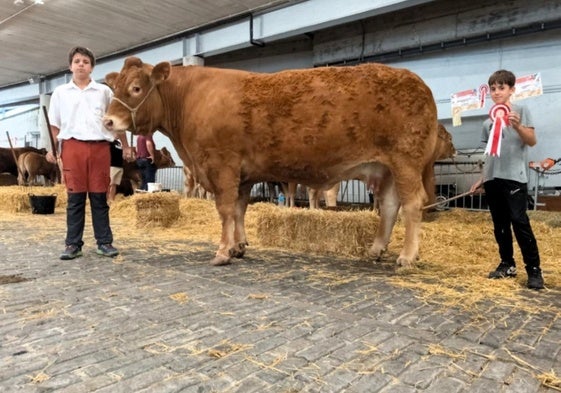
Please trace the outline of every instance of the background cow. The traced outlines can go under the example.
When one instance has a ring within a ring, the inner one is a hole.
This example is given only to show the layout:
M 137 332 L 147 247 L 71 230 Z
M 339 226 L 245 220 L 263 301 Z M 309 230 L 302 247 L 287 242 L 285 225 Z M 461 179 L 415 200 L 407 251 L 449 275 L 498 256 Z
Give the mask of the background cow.
M 418 257 L 421 208 L 428 199 L 423 176 L 432 164 L 437 139 L 437 119 L 436 106 L 431 91 L 417 75 L 405 69 L 398 69 L 379 64 L 367 64 L 351 67 L 324 67 L 267 74 L 192 66 L 173 68 L 168 61 L 152 66 L 132 57 L 127 59 L 120 73 L 109 73 L 105 82 L 114 89 L 114 97 L 104 118 L 104 124 L 109 129 L 118 132 L 130 130 L 137 134 L 146 134 L 158 130 L 170 138 L 183 162 L 192 170 L 203 187 L 215 195 L 216 206 L 222 221 L 222 234 L 219 247 L 211 263 L 217 265 L 230 263 L 232 257 L 243 257 L 247 243 L 244 225 L 244 218 L 253 184 L 265 181 L 297 182 L 318 188 L 331 186 L 345 179 L 358 178 L 375 179 L 390 175 L 403 209 L 405 228 L 404 246 L 397 260 L 398 265 L 410 266 Z M 380 225 L 370 251 L 378 259 L 390 241 L 387 229 L 393 224 L 399 206 L 384 207 L 382 199 Z M 133 126 L 132 113 L 136 116 Z
M 52 185 L 56 183 L 57 179 L 57 165 L 48 162 L 44 154 L 42 154 L 32 151 L 20 153 L 18 160 L 19 169 L 18 180 L 18 185 L 35 185 L 39 184 L 38 177 L 43 175 L 44 181 L 44 185 Z
M 0 173 L 9 173 L 14 176 L 18 177 L 18 168 L 12 152 L 10 148 L 4 148 L 0 147 Z M 32 151 L 41 154 L 46 154 L 46 149 L 39 149 L 32 147 L 19 147 L 13 149 L 17 159 L 22 152 L 28 152 Z
M 127 161 L 125 160 L 123 164 L 123 176 L 121 182 L 117 187 L 117 192 L 127 196 L 134 194 L 134 190 L 138 189 L 142 182 L 140 171 L 135 161 Z M 163 148 L 155 150 L 154 162 L 157 168 L 157 169 L 170 168 L 176 165 L 169 150 L 165 147 L 161 147 Z
M 184 178 L 184 193 L 186 197 L 193 198 L 198 198 L 210 200 L 214 199 L 213 194 L 204 189 L 194 176 L 191 170 L 185 165 L 183 166 Z
M 175 166 L 175 163 L 169 151 L 166 147 L 162 147 L 161 149 L 156 149 L 155 152 L 154 163 L 158 169 L 169 168 Z

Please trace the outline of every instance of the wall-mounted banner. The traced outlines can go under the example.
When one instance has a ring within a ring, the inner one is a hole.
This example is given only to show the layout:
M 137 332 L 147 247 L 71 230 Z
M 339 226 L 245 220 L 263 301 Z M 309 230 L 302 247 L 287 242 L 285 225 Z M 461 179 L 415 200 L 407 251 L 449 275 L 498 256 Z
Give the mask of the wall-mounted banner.
M 451 95 L 452 122 L 454 127 L 461 125 L 461 112 L 483 108 L 485 105 L 485 99 L 490 90 L 488 84 L 483 84 L 477 89 L 471 89 L 458 92 Z M 511 101 L 519 100 L 531 97 L 539 96 L 543 94 L 542 82 L 540 73 L 535 73 L 516 78 L 515 92 L 511 97 Z
M 452 114 L 453 126 L 457 126 L 461 125 L 461 112 L 480 108 L 480 102 L 478 93 L 477 89 L 466 90 L 452 94 L 451 97 Z
M 515 89 L 515 93 L 511 97 L 511 101 L 520 100 L 527 98 L 532 97 L 538 96 L 543 94 L 543 90 L 541 77 L 540 73 L 530 74 L 531 75 L 522 76 L 516 79 Z

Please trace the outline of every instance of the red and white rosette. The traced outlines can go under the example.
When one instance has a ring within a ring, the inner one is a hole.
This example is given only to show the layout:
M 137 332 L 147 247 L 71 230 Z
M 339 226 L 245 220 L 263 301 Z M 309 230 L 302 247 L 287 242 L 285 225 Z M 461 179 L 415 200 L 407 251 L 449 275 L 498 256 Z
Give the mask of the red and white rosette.
M 493 156 L 499 157 L 501 148 L 502 132 L 505 126 L 509 125 L 508 116 L 509 111 L 510 113 L 510 108 L 504 104 L 495 104 L 490 110 L 489 115 L 493 123 L 491 129 L 487 145 L 485 150 L 485 154 Z
M 489 87 L 487 84 L 483 84 L 478 88 L 480 103 L 480 108 L 486 107 L 485 106 L 485 100 L 486 96 L 489 92 Z

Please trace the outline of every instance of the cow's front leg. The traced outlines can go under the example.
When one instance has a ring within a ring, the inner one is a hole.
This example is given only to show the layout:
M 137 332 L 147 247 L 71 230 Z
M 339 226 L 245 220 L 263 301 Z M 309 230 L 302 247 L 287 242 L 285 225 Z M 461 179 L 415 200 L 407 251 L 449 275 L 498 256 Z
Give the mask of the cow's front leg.
M 411 203 L 403 204 L 403 216 L 405 224 L 405 231 L 404 246 L 397 260 L 398 266 L 406 268 L 412 267 L 419 256 L 418 252 L 419 248 L 419 235 L 422 217 L 421 203 L 413 202 Z
M 397 265 L 406 268 L 412 267 L 418 258 L 419 244 L 419 238 L 422 216 L 422 208 L 423 204 L 427 199 L 420 174 L 416 175 L 412 174 L 409 176 L 402 176 L 410 181 L 397 184 L 397 187 L 401 187 L 403 217 L 405 226 L 404 244 L 401 252 L 397 260 Z

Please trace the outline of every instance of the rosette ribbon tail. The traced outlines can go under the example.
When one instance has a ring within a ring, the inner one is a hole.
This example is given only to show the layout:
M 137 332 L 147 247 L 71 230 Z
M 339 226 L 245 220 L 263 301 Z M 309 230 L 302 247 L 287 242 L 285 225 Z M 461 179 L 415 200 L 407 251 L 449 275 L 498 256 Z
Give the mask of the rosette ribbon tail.
M 493 156 L 500 157 L 501 144 L 502 136 L 502 132 L 505 125 L 505 120 L 501 117 L 497 117 L 493 122 L 488 142 L 485 150 L 485 154 Z

